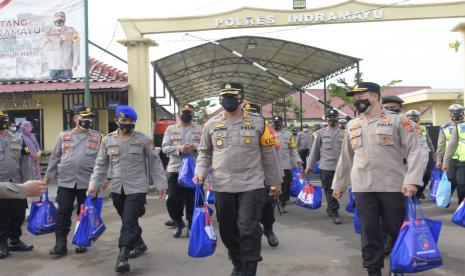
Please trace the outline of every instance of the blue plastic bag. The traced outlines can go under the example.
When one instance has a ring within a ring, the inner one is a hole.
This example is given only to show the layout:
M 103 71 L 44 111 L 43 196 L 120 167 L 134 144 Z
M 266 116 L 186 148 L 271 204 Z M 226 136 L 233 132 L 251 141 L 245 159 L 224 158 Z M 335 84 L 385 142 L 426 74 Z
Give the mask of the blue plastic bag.
M 297 197 L 301 191 L 304 185 L 305 185 L 305 181 L 302 175 L 300 167 L 297 167 L 292 170 L 292 176 L 290 190 L 290 196 L 295 197 Z
M 410 219 L 403 224 L 398 237 L 393 248 L 390 259 L 390 265 L 391 271 L 401 273 L 414 273 L 429 270 L 443 265 L 443 263 L 441 255 L 427 221 L 425 219 L 423 213 L 418 219 L 416 212 L 417 207 L 410 197 L 408 198 L 407 207 L 407 213 L 409 209 L 411 214 Z
M 179 172 L 178 181 L 179 185 L 183 187 L 194 189 L 196 188 L 196 185 L 194 184 L 192 179 L 194 178 L 195 170 L 195 161 L 194 157 L 190 154 L 182 158 L 181 165 Z
M 439 168 L 435 168 L 433 171 L 430 181 L 430 191 L 429 198 L 430 202 L 435 203 L 438 189 L 440 181 L 441 181 L 442 174 L 442 170 Z
M 361 226 L 359 218 L 358 212 L 356 208 L 354 208 L 354 213 L 353 211 L 354 217 L 353 225 L 354 227 L 354 232 L 357 234 L 361 234 Z
M 195 206 L 189 238 L 188 255 L 195 258 L 199 258 L 208 256 L 212 255 L 215 251 L 217 243 L 217 240 L 214 228 L 213 229 L 212 218 L 213 210 L 206 205 L 204 198 L 203 193 L 200 186 L 196 186 L 195 195 L 195 201 L 194 206 Z M 199 205 L 199 200 L 201 200 L 202 204 L 203 205 Z
M 319 161 L 316 161 L 313 168 L 313 173 L 316 174 L 320 174 L 319 163 Z
M 355 209 L 355 203 L 353 194 L 352 189 L 353 188 L 349 187 L 349 196 L 348 201 L 346 205 L 345 210 L 350 213 L 354 213 Z
M 106 228 L 104 223 L 101 217 L 101 213 L 103 202 L 103 198 L 99 197 L 94 199 L 89 195 L 81 206 L 80 213 L 78 217 L 72 242 L 75 245 L 82 247 L 89 247 L 99 238 Z
M 454 223 L 460 226 L 465 227 L 465 199 L 459 206 L 457 210 L 455 212 L 451 220 Z
M 215 202 L 214 191 L 213 193 L 212 186 L 212 173 L 210 172 L 208 173 L 207 184 L 207 194 L 206 192 L 207 203 L 212 204 L 216 203 Z
M 40 235 L 55 232 L 56 208 L 53 203 L 49 200 L 48 193 L 47 189 L 44 194 L 40 196 L 39 201 L 31 203 L 31 207 L 30 212 L 28 223 L 28 231 L 35 235 Z M 43 202 L 43 196 L 45 196 L 45 200 Z
M 443 173 L 443 174 L 438 186 L 436 198 L 436 203 L 438 207 L 445 208 L 449 205 L 451 198 L 451 183 L 447 177 L 447 173 Z
M 322 191 L 321 186 L 314 186 L 309 183 L 305 185 L 304 186 L 299 194 L 296 199 L 296 204 L 299 206 L 309 209 L 317 209 L 321 207 L 322 193 Z

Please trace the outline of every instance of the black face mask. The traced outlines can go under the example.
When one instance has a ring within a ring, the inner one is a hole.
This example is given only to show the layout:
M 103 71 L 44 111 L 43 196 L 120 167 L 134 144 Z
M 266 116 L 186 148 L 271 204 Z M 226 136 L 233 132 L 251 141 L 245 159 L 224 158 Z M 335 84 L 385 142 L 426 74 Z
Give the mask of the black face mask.
M 0 131 L 3 130 L 4 130 L 8 129 L 8 125 L 9 121 L 10 120 L 0 119 Z
M 367 99 L 359 99 L 354 101 L 354 105 L 358 113 L 364 113 L 368 110 L 371 105 L 370 101 Z
M 55 20 L 54 22 L 56 26 L 63 26 L 65 22 L 65 20 L 61 19 L 57 19 L 59 20 Z
M 135 124 L 127 123 L 119 123 L 119 129 L 125 133 L 129 133 L 135 128 Z
M 234 112 L 238 107 L 240 103 L 239 100 L 234 97 L 223 97 L 221 100 L 220 104 L 226 111 L 230 112 Z
M 394 108 L 390 107 L 392 108 L 385 108 L 388 110 L 394 113 L 398 114 L 402 111 L 401 110 L 400 108 Z
M 282 124 L 279 122 L 274 122 L 273 125 L 276 131 L 277 130 L 281 130 L 282 128 Z
M 293 135 L 297 135 L 299 133 L 295 132 L 292 132 Z
M 192 117 L 193 117 L 191 113 L 182 113 L 180 117 L 181 121 L 185 123 L 188 123 L 192 121 Z
M 90 120 L 79 120 L 78 124 L 80 124 L 78 125 L 85 129 L 90 129 L 92 126 L 92 121 Z
M 328 124 L 330 125 L 328 126 L 335 127 L 337 123 L 337 120 L 329 120 Z
M 339 126 L 341 129 L 345 129 L 346 127 L 346 125 L 341 125 Z
M 451 120 L 454 121 L 462 121 L 464 117 L 464 115 L 462 114 L 452 114 L 451 116 Z

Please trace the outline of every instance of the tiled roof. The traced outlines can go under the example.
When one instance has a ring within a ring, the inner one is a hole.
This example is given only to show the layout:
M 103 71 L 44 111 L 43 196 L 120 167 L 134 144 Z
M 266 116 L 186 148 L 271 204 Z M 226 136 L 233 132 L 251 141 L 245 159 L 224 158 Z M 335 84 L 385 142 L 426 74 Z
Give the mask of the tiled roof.
M 0 93 L 25 92 L 46 92 L 72 90 L 85 90 L 85 78 L 74 78 L 76 79 L 52 80 L 33 80 L 11 81 L 6 81 L 0 82 Z M 126 89 L 128 86 L 128 74 L 93 58 L 89 58 L 90 84 L 90 90 L 113 89 Z

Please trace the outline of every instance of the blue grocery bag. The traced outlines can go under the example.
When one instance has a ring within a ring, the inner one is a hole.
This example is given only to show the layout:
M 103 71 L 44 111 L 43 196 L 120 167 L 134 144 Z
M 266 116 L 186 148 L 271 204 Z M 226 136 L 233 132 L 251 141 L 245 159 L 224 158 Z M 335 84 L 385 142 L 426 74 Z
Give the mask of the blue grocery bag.
M 411 218 L 403 223 L 398 237 L 393 248 L 390 259 L 390 267 L 391 271 L 401 273 L 414 273 L 429 270 L 443 265 L 443 263 L 441 255 L 429 226 L 422 213 L 418 219 L 416 212 L 417 206 L 409 196 L 407 204 L 407 214 L 410 209 Z
M 319 161 L 316 161 L 313 168 L 313 173 L 316 174 L 320 174 L 319 163 Z
M 430 189 L 429 200 L 433 203 L 435 203 L 436 202 L 436 198 L 439 185 L 442 175 L 442 170 L 439 168 L 435 168 L 433 171 L 430 181 Z
M 361 234 L 361 226 L 359 218 L 358 212 L 356 208 L 354 208 L 354 222 L 353 220 L 354 232 L 357 234 Z
M 309 209 L 317 209 L 321 207 L 322 193 L 322 191 L 321 186 L 314 186 L 309 183 L 305 184 L 307 185 L 304 185 L 301 191 L 297 197 L 296 200 L 296 204 L 299 206 Z
M 82 247 L 89 247 L 99 238 L 106 228 L 104 223 L 101 217 L 101 213 L 103 202 L 103 198 L 99 197 L 92 199 L 91 195 L 88 195 L 85 201 L 81 206 L 80 213 L 78 217 L 72 242 L 75 245 Z
M 446 172 L 444 172 L 440 181 L 439 184 L 436 197 L 436 203 L 438 207 L 445 208 L 449 205 L 451 198 L 451 183 L 448 178 Z
M 55 232 L 56 208 L 53 203 L 49 200 L 48 193 L 47 189 L 44 194 L 40 196 L 39 201 L 31 203 L 31 206 L 27 229 L 31 233 L 35 235 L 40 235 Z M 43 202 L 43 195 L 46 198 Z
M 290 196 L 295 197 L 297 197 L 301 191 L 305 183 L 305 181 L 302 175 L 300 167 L 297 167 L 292 170 L 292 176 L 290 190 Z
M 194 184 L 192 179 L 194 178 L 195 170 L 195 160 L 192 154 L 190 154 L 182 158 L 181 165 L 179 173 L 178 180 L 179 185 L 188 188 L 195 189 L 196 185 Z
M 352 189 L 353 188 L 349 187 L 349 196 L 348 201 L 346 205 L 345 210 L 350 213 L 354 213 L 355 209 L 355 203 L 353 194 Z
M 457 210 L 455 212 L 451 220 L 454 223 L 460 226 L 465 227 L 465 199 L 459 206 Z
M 214 191 L 213 193 L 212 186 L 212 173 L 210 172 L 208 173 L 207 182 L 207 194 L 206 192 L 207 203 L 212 204 L 216 203 L 215 202 Z
M 214 228 L 213 229 L 212 218 L 213 210 L 206 205 L 201 187 L 197 184 L 195 192 L 195 201 L 194 206 L 195 206 L 189 238 L 188 255 L 195 258 L 199 258 L 208 256 L 212 255 L 215 251 L 217 243 L 217 240 Z M 203 205 L 199 205 L 199 200 L 201 200 L 202 204 Z

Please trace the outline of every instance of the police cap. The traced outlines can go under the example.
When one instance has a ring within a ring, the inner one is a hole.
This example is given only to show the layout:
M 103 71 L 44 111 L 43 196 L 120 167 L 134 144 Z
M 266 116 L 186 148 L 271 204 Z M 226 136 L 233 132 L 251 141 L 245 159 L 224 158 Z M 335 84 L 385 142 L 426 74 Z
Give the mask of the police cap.
M 337 116 L 338 118 L 339 114 L 338 111 L 334 109 L 330 109 L 332 110 L 328 110 L 325 114 L 325 117 L 332 117 Z
M 341 118 L 337 121 L 340 123 L 347 123 L 347 119 L 345 118 Z
M 244 93 L 243 85 L 240 83 L 230 82 L 220 84 L 219 93 L 220 96 L 225 95 L 239 95 Z
M 273 119 L 274 122 L 283 122 L 283 118 L 280 116 L 274 116 Z
M 370 92 L 377 93 L 379 96 L 381 92 L 381 89 L 379 85 L 375 83 L 371 82 L 361 82 L 356 85 L 355 85 L 353 89 L 346 93 L 347 96 L 353 96 L 356 94 L 354 93 L 363 92 Z
M 8 114 L 5 112 L 0 110 L 0 119 L 4 119 L 8 120 L 9 118 Z
M 132 107 L 128 106 L 118 106 L 116 110 L 115 116 L 118 118 L 128 118 L 134 121 L 138 120 L 137 119 L 137 114 L 136 112 Z
M 411 110 L 410 110 L 406 112 L 406 116 L 409 118 L 414 117 L 420 117 L 421 115 L 421 113 L 417 110 L 413 110 L 415 109 Z
M 260 105 L 259 105 L 255 103 L 249 102 L 244 104 L 243 109 L 250 112 L 257 113 L 257 114 L 260 113 Z
M 183 112 L 185 111 L 194 112 L 194 106 L 190 104 L 185 104 L 181 106 L 180 111 Z
M 404 102 L 400 97 L 396 96 L 385 96 L 383 97 L 382 98 L 382 104 L 391 103 L 396 103 L 402 105 Z
M 463 106 L 459 104 L 454 104 L 450 106 L 449 105 L 448 111 L 451 113 L 460 113 L 464 112 L 465 109 L 464 106 Z
M 93 113 L 92 112 L 91 108 L 85 106 L 76 109 L 74 114 L 76 115 L 80 115 L 82 117 L 86 118 L 91 118 L 95 117 Z

